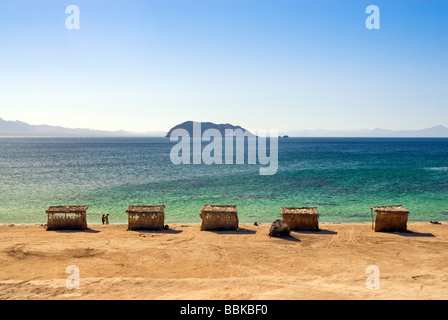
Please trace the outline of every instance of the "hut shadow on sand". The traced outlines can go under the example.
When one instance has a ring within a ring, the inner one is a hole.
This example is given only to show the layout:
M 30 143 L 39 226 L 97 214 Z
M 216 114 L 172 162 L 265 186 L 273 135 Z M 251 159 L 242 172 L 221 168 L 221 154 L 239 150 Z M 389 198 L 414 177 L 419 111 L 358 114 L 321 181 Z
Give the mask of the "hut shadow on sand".
M 335 231 L 330 230 L 326 229 L 319 229 L 315 231 L 305 230 L 291 230 L 292 233 L 309 234 L 316 235 L 314 234 L 323 235 L 335 235 L 339 234 Z
M 271 237 L 271 239 L 276 239 L 288 241 L 293 242 L 301 242 L 301 240 L 293 235 L 291 231 L 291 234 L 287 236 L 275 237 Z
M 393 232 L 389 231 L 382 231 L 383 233 L 387 233 L 401 236 L 408 237 L 435 237 L 435 235 L 431 233 L 424 233 L 416 232 L 409 230 L 405 231 L 397 231 Z
M 208 229 L 203 231 L 205 231 L 212 232 L 218 234 L 230 234 L 243 235 L 254 234 L 257 232 L 254 230 L 252 230 L 244 228 L 239 228 L 235 230 L 231 230 L 221 229 L 223 230 L 217 229 Z
M 88 228 L 86 229 L 82 230 L 78 230 L 72 229 L 74 230 L 68 230 L 56 229 L 50 230 L 59 233 L 98 233 L 102 231 L 95 230 Z
M 143 229 L 128 229 L 128 231 L 132 231 L 137 232 L 141 234 L 178 234 L 183 232 L 182 230 L 170 229 L 155 230 L 147 229 L 149 230 Z

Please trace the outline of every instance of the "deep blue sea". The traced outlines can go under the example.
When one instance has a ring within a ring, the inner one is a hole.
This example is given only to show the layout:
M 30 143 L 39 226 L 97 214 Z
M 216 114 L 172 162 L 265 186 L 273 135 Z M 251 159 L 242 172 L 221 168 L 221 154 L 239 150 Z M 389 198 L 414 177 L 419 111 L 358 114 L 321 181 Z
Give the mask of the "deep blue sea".
M 269 223 L 280 217 L 280 207 L 317 206 L 321 222 L 370 222 L 370 206 L 401 204 L 410 211 L 409 221 L 448 221 L 448 139 L 440 138 L 300 138 L 278 139 L 278 171 L 275 175 L 265 176 L 259 174 L 260 164 L 206 165 L 174 165 L 170 159 L 170 150 L 176 143 L 164 138 L 0 138 L 0 224 L 46 223 L 45 210 L 52 205 L 89 205 L 88 223 L 101 223 L 102 214 L 110 213 L 110 223 L 127 223 L 125 211 L 129 205 L 146 205 L 165 204 L 165 223 L 200 223 L 199 213 L 203 204 L 237 204 L 240 223 Z

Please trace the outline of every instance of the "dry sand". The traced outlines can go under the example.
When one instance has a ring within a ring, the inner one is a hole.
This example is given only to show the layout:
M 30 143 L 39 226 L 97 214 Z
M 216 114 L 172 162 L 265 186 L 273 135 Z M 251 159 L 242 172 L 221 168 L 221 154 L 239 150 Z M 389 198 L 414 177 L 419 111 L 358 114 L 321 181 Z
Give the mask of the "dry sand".
M 127 225 L 90 225 L 88 231 L 46 231 L 44 227 L 35 225 L 0 226 L 0 299 L 192 299 L 281 299 L 448 299 L 448 224 L 408 223 L 409 233 L 375 233 L 368 224 L 321 224 L 321 232 L 292 232 L 290 238 L 272 238 L 268 237 L 269 225 L 241 225 L 240 230 L 233 232 L 220 232 L 200 231 L 199 225 L 174 225 L 162 232 L 127 231 Z M 76 265 L 80 272 L 80 288 L 69 290 L 66 286 L 68 265 Z M 368 289 L 365 282 L 370 275 L 365 269 L 370 265 L 376 265 L 379 269 L 380 289 Z

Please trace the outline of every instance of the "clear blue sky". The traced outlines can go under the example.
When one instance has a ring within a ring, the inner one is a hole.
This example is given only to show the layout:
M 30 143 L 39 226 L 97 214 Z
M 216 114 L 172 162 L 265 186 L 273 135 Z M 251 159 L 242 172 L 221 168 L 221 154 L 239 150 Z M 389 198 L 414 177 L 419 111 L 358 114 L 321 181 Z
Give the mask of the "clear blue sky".
M 7 120 L 20 120 L 34 124 L 46 124 L 109 130 L 164 131 L 185 120 L 227 122 L 254 129 L 277 129 L 281 131 L 307 129 L 419 129 L 441 124 L 448 127 L 448 1 L 370 1 L 356 0 L 326 1 L 166 0 L 152 1 L 0 0 L 0 117 Z M 365 27 L 366 7 L 372 4 L 380 8 L 380 30 L 369 30 Z M 77 5 L 80 10 L 80 30 L 68 30 L 64 24 L 69 15 L 64 12 L 68 5 Z

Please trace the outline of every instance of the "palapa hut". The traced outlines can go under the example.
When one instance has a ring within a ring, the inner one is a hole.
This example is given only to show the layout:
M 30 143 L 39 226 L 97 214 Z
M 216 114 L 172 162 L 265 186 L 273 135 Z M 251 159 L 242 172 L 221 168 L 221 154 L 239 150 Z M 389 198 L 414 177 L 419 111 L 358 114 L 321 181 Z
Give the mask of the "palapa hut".
M 87 229 L 86 212 L 89 206 L 50 206 L 48 210 L 46 210 L 47 218 L 47 230 L 54 230 L 58 229 L 61 230 L 65 229 L 70 230 L 83 230 Z
M 376 211 L 376 216 L 374 229 L 377 233 L 377 231 L 407 231 L 407 223 L 409 211 L 401 205 L 393 205 L 389 206 L 371 206 L 372 223 L 373 225 L 373 211 Z
M 201 220 L 202 218 L 201 230 L 238 230 L 238 220 L 237 209 L 236 205 L 204 205 L 200 213 Z
M 281 215 L 284 222 L 289 226 L 290 230 L 301 231 L 299 230 L 319 231 L 317 207 L 281 207 Z
M 125 211 L 128 215 L 128 229 L 133 230 L 162 230 L 164 227 L 164 205 L 156 205 L 154 206 L 131 206 Z

